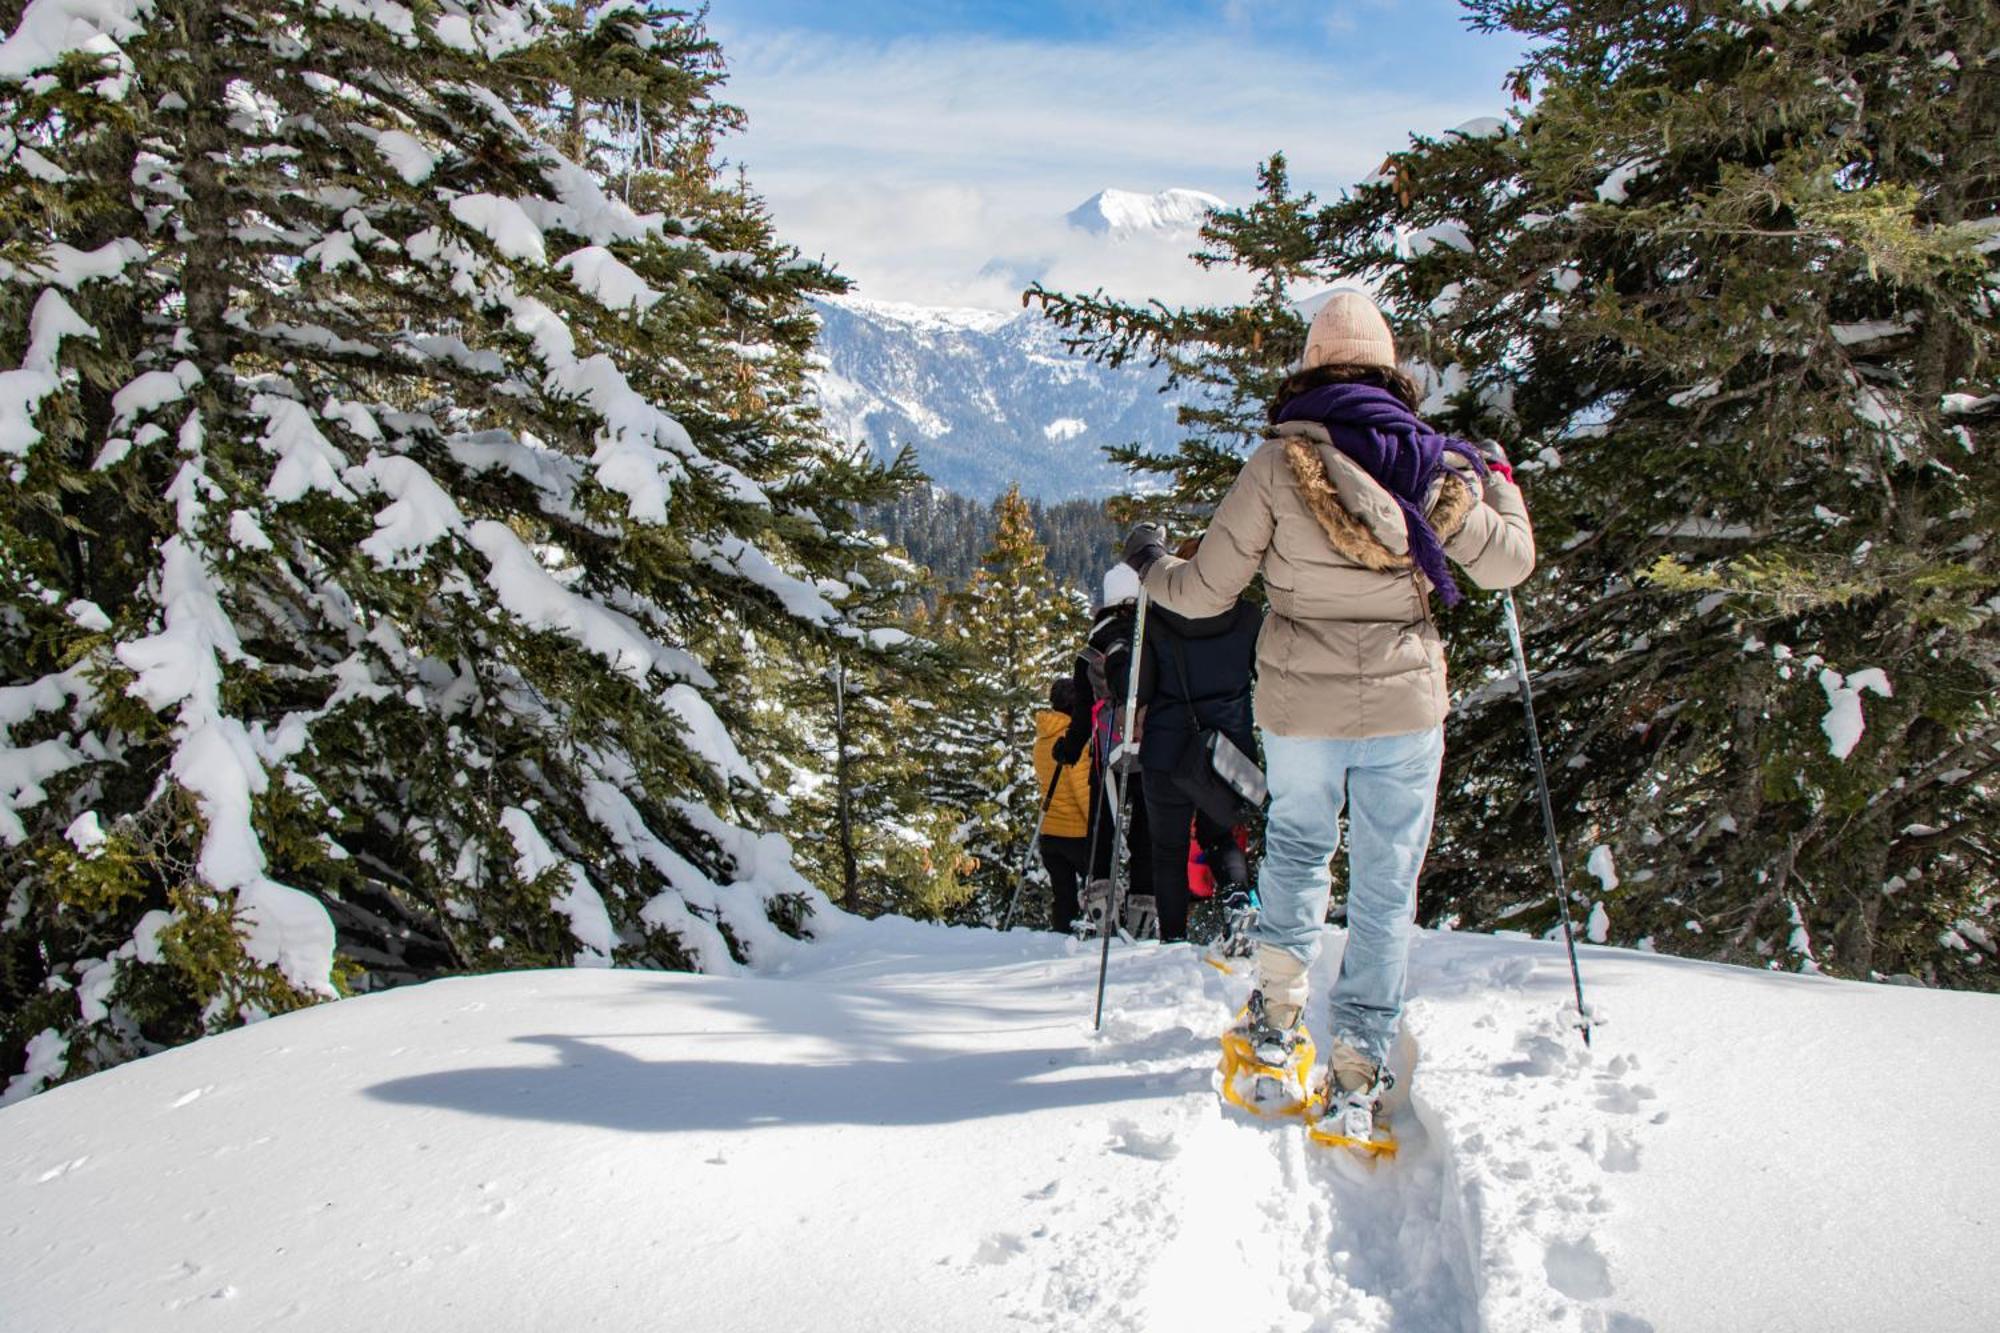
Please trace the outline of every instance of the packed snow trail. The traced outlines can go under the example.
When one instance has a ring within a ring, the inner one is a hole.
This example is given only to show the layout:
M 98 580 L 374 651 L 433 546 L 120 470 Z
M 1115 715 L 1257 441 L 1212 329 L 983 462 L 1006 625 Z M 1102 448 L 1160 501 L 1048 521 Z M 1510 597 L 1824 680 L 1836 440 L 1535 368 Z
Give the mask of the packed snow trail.
M 1410 1030 L 1421 1048 L 1400 1158 L 1377 1169 L 1307 1142 L 1297 1122 L 1260 1122 L 1221 1107 L 1210 1085 L 1218 1035 L 1244 993 L 1185 947 L 1116 946 L 1105 1032 L 1088 1028 L 1097 952 L 1050 936 L 844 921 L 780 976 L 719 978 L 615 971 L 540 972 L 454 980 L 328 1005 L 165 1053 L 0 1110 L 0 1321 L 12 1333 L 194 1328 L 952 1330 L 1574 1331 L 1992 1329 L 2000 1316 L 1987 1268 L 1999 1225 L 2000 999 L 1787 977 L 1602 949 L 1584 951 L 1592 999 L 1610 1016 L 1590 1052 L 1562 1024 L 1569 977 L 1561 947 L 1513 938 L 1423 934 L 1414 959 Z M 1870 1147 L 1885 1070 L 1893 1071 L 1895 1144 Z M 1341 939 L 1333 930 L 1317 981 L 1323 995 Z

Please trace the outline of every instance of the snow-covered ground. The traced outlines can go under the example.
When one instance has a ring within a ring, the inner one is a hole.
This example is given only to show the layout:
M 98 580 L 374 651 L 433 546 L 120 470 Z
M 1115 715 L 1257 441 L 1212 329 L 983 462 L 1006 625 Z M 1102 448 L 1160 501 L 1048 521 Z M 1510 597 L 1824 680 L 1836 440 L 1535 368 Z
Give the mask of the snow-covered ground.
M 775 978 L 551 971 L 448 981 L 329 1005 L 160 1055 L 0 1110 L 0 1327 L 13 1332 L 204 1329 L 1167 1330 L 1989 1330 L 2000 1325 L 1992 1263 L 2000 1222 L 2000 999 L 1756 973 L 1607 949 L 1585 949 L 1586 982 L 1609 1019 L 1589 1052 L 1558 1024 L 1569 981 L 1559 947 L 1512 938 L 1428 934 L 1419 941 L 1409 1026 L 1422 1050 L 1403 1159 L 1376 1170 L 1220 1108 L 1209 1087 L 1216 1037 L 1243 989 L 1179 948 L 1116 946 L 1105 1033 L 1089 1030 L 1095 952 L 1046 935 L 946 929 L 850 921 Z

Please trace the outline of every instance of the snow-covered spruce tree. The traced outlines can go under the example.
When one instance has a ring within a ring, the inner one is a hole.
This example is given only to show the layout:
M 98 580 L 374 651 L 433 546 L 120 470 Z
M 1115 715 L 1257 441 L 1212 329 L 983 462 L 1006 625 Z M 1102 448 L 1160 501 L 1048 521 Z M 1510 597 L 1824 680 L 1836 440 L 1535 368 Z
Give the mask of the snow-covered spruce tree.
M 934 801 L 958 817 L 960 846 L 976 863 L 966 878 L 967 900 L 953 915 L 959 920 L 998 921 L 1014 888 L 1014 878 L 1038 821 L 1040 797 L 1033 764 L 1036 710 L 1046 708 L 1051 681 L 1069 672 L 1089 626 L 1082 597 L 1059 586 L 1047 567 L 1046 550 L 1038 541 L 1029 507 L 1015 486 L 994 503 L 997 533 L 969 584 L 941 601 L 935 636 L 963 664 L 959 697 L 938 700 L 936 736 L 927 744 Z
M 836 281 L 785 254 L 720 184 L 672 216 L 635 211 L 548 143 L 558 88 L 587 128 L 593 106 L 615 101 L 699 136 L 716 122 L 717 54 L 696 26 L 667 13 L 446 4 L 32 0 L 0 49 L 6 191 L 0 202 L 0 335 L 13 370 L 0 375 L 0 579 L 4 579 L 0 892 L 0 1052 L 15 1096 L 199 1032 L 336 994 L 455 970 L 578 962 L 726 968 L 773 952 L 818 894 L 792 869 L 783 839 L 746 831 L 761 802 L 731 726 L 745 715 L 727 642 L 854 633 L 818 586 L 795 575 L 850 540 L 819 521 L 847 481 L 817 482 L 786 365 L 803 362 L 812 334 L 804 295 Z
M 911 616 L 928 581 L 924 571 L 879 538 L 842 577 L 850 592 L 841 604 L 850 624 L 866 632 L 865 640 L 832 640 L 766 668 L 773 680 L 765 693 L 772 727 L 792 736 L 795 748 L 777 763 L 771 785 L 789 789 L 785 824 L 795 841 L 800 870 L 845 910 L 870 915 L 886 912 L 933 918 L 965 895 L 956 875 L 964 859 L 955 849 L 956 821 L 930 801 L 933 758 L 926 741 L 938 731 L 939 698 L 950 695 L 960 674 L 953 655 L 912 631 Z
M 1379 281 L 1411 344 L 1437 365 L 1463 428 L 1523 442 L 1545 559 L 1529 610 L 1558 794 L 1579 863 L 1592 851 L 1613 938 L 1689 952 L 1865 976 L 1906 972 L 1947 984 L 1994 985 L 1996 690 L 1996 516 L 1995 251 L 2000 248 L 2000 16 L 1987 4 L 1525 4 L 1480 0 L 1473 13 L 1536 42 L 1518 85 L 1540 95 L 1509 133 L 1498 122 L 1397 153 L 1378 178 L 1320 216 L 1328 269 Z M 1537 813 L 1508 761 L 1520 744 L 1512 702 L 1499 692 L 1457 724 L 1451 818 L 1438 857 L 1452 907 L 1489 922 L 1535 896 Z

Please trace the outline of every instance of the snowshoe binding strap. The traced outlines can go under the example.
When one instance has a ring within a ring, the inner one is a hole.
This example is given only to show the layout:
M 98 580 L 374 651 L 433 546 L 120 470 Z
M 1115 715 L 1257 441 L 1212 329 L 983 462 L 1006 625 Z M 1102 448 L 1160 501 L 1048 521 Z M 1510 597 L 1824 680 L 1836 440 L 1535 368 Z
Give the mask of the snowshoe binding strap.
M 1159 927 L 1156 900 L 1151 894 L 1127 894 L 1122 907 L 1122 925 L 1125 932 L 1134 939 L 1156 939 L 1159 935 Z
M 1203 955 L 1204 962 L 1227 975 L 1235 975 L 1233 961 L 1250 958 L 1256 952 L 1253 934 L 1259 915 L 1259 903 L 1253 891 L 1236 884 L 1218 894 L 1223 914 L 1224 924 L 1222 932 L 1214 938 Z
M 1368 1086 L 1344 1091 L 1329 1067 L 1307 1112 L 1308 1135 L 1313 1142 L 1326 1146 L 1343 1147 L 1372 1157 L 1395 1156 L 1399 1147 L 1382 1114 L 1383 1101 L 1396 1082 L 1393 1073 L 1383 1066 Z
M 1230 1104 L 1260 1118 L 1304 1115 L 1313 1103 L 1306 1083 L 1316 1059 L 1315 1047 L 1301 1022 L 1288 1029 L 1276 1026 L 1266 1018 L 1261 993 L 1254 993 L 1233 1027 L 1222 1035 L 1219 1068 L 1221 1097 Z
M 1077 920 L 1075 931 L 1079 938 L 1090 939 L 1098 937 L 1106 928 L 1112 889 L 1112 881 L 1106 877 L 1089 881 L 1085 888 L 1080 905 L 1082 909 Z

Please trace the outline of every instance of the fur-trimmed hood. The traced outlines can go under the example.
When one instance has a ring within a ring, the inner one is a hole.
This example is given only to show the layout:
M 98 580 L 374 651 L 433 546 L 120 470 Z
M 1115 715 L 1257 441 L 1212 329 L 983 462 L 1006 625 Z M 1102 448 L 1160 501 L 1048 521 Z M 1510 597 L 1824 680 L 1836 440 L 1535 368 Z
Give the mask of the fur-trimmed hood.
M 1145 575 L 1145 586 L 1163 607 L 1197 618 L 1229 611 L 1244 586 L 1261 574 L 1269 609 L 1259 641 L 1255 708 L 1258 727 L 1282 737 L 1347 738 L 1404 734 L 1440 724 L 1449 705 L 1441 632 L 1433 616 L 1431 589 L 1411 557 L 1406 512 L 1394 497 L 1333 445 L 1323 426 L 1306 420 L 1284 423 L 1251 455 L 1215 514 L 1193 559 L 1162 558 Z M 1425 508 L 1448 559 L 1478 588 L 1517 585 L 1534 567 L 1534 542 L 1520 491 L 1497 473 L 1481 480 L 1469 462 L 1460 471 L 1450 455 Z
M 1338 553 L 1363 568 L 1378 572 L 1401 572 L 1413 567 L 1403 512 L 1389 492 L 1334 446 L 1327 430 L 1316 422 L 1281 423 L 1268 433 L 1282 444 L 1290 473 L 1308 509 Z M 1426 500 L 1425 511 L 1440 540 L 1447 543 L 1458 533 L 1478 503 L 1478 480 L 1459 471 L 1450 457 Z

